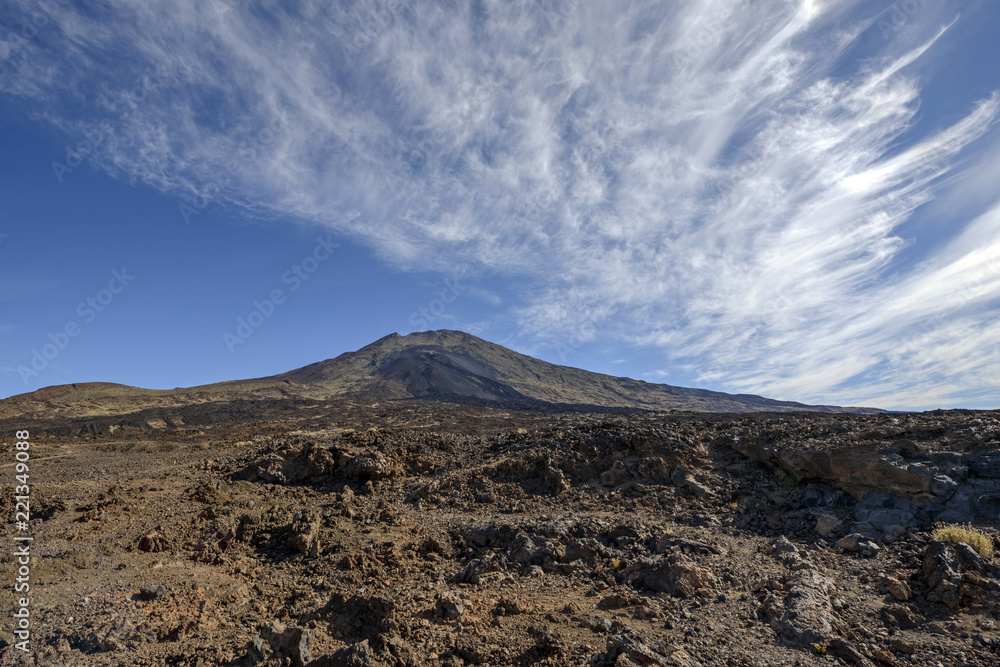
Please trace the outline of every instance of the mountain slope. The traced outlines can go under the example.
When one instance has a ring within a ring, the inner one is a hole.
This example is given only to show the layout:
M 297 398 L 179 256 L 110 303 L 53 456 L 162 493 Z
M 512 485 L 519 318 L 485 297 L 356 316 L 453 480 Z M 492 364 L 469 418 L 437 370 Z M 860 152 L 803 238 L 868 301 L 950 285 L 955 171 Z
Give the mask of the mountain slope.
M 406 335 L 391 334 L 357 351 L 279 375 L 273 378 L 311 387 L 313 391 L 330 391 L 329 396 L 350 392 L 362 392 L 392 398 L 413 398 L 459 396 L 491 400 L 527 400 L 551 403 L 623 408 L 672 409 L 723 412 L 744 412 L 782 410 L 841 410 L 830 406 L 809 406 L 799 403 L 772 400 L 753 395 L 736 395 L 699 389 L 683 388 L 606 375 L 550 363 L 521 354 L 463 332 L 442 330 Z
M 108 416 L 148 409 L 249 400 L 325 400 L 348 396 L 378 400 L 408 399 L 492 401 L 660 410 L 686 410 L 711 412 L 816 411 L 873 412 L 867 409 L 838 408 L 772 400 L 753 395 L 740 395 L 648 383 L 544 362 L 462 332 L 443 330 L 415 333 L 405 336 L 393 333 L 358 350 L 271 377 L 227 382 L 172 390 L 152 390 L 107 383 L 87 383 L 50 387 L 0 401 L 0 420 L 23 415 L 34 418 Z

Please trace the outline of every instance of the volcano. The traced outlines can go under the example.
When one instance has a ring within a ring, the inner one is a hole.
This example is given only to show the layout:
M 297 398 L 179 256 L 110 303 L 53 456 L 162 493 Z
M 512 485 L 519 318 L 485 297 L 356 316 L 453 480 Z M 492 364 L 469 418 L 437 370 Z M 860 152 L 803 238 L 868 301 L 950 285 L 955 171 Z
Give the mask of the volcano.
M 358 350 L 274 376 L 168 390 L 156 390 L 99 382 L 50 387 L 0 401 L 0 419 L 21 418 L 48 419 L 52 418 L 111 417 L 134 412 L 208 404 L 225 404 L 227 412 L 238 402 L 242 413 L 275 408 L 290 409 L 296 402 L 344 399 L 376 400 L 430 400 L 460 403 L 491 403 L 517 407 L 609 409 L 745 413 L 802 411 L 870 413 L 879 411 L 871 408 L 846 408 L 775 400 L 748 394 L 735 394 L 645 382 L 545 362 L 460 331 L 442 330 L 400 335 L 394 332 Z M 154 419 L 170 424 L 170 419 L 158 415 Z

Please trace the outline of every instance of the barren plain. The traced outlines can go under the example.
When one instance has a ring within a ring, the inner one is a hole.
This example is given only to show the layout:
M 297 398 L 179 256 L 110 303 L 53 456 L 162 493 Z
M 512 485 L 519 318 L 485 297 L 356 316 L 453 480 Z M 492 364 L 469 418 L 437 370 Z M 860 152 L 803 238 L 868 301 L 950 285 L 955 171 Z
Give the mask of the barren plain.
M 9 665 L 704 665 L 1000 665 L 1000 569 L 965 544 L 934 541 L 931 533 L 943 523 L 971 523 L 994 543 L 1000 501 L 1000 413 L 943 411 L 917 414 L 731 414 L 523 409 L 417 400 L 374 402 L 343 400 L 307 403 L 271 412 L 205 403 L 199 409 L 228 418 L 192 426 L 169 416 L 141 427 L 95 428 L 88 419 L 5 420 L 5 432 L 32 429 L 32 655 L 25 657 L 6 628 L 0 636 L 0 664 Z M 4 571 L 11 580 L 16 565 L 5 548 Z

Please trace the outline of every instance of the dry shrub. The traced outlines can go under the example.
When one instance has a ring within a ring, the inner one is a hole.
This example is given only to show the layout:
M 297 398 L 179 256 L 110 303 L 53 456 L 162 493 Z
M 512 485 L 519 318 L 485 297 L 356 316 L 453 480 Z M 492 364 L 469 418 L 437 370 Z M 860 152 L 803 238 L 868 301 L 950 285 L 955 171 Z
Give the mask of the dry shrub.
M 932 537 L 936 540 L 946 541 L 954 544 L 960 542 L 964 542 L 974 549 L 982 558 L 989 558 L 993 553 L 993 546 L 992 539 L 987 535 L 983 533 L 972 529 L 971 526 L 949 525 L 940 528 L 933 533 Z

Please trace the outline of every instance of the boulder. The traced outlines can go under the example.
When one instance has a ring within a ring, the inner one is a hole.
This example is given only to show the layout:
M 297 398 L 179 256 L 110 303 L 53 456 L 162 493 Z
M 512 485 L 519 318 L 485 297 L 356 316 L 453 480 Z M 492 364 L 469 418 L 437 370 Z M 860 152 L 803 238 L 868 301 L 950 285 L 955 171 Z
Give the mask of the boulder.
M 852 533 L 837 541 L 835 546 L 840 549 L 847 552 L 859 553 L 864 556 L 872 556 L 878 553 L 881 549 L 878 545 L 860 533 Z
M 797 553 L 797 548 L 785 536 L 781 536 L 776 541 L 771 550 L 771 554 L 778 556 L 790 553 Z
M 699 594 L 708 595 L 718 584 L 712 572 L 681 555 L 675 555 L 667 558 L 661 556 L 641 558 L 627 567 L 624 572 L 625 580 L 635 586 L 686 598 Z
M 933 541 L 926 547 L 921 572 L 928 590 L 927 596 L 929 601 L 942 603 L 950 609 L 956 609 L 960 604 L 962 579 L 961 572 L 961 566 L 953 545 L 940 541 Z
M 772 628 L 789 641 L 801 646 L 824 642 L 831 635 L 836 620 L 829 597 L 832 585 L 830 581 L 814 570 L 802 570 L 791 580 L 789 590 L 784 599 L 780 600 L 774 594 L 765 600 L 763 610 Z
M 276 620 L 260 632 L 251 643 L 249 655 L 255 662 L 260 663 L 272 664 L 276 661 L 290 658 L 293 667 L 303 667 L 312 660 L 310 649 L 315 639 L 313 631 L 293 625 L 286 625 L 280 621 Z
M 137 548 L 141 551 L 153 553 L 158 553 L 166 551 L 171 548 L 171 543 L 163 534 L 156 530 L 154 530 L 138 539 Z
M 815 529 L 818 534 L 824 537 L 828 537 L 841 526 L 842 522 L 833 512 L 819 511 L 814 513 L 816 522 Z
M 905 602 L 909 600 L 912 596 L 912 592 L 909 586 L 906 582 L 894 577 L 887 577 L 883 583 L 889 593 L 898 601 Z
M 874 663 L 869 660 L 865 655 L 861 653 L 855 645 L 845 639 L 837 637 L 830 640 L 827 645 L 828 651 L 850 665 L 856 665 L 860 667 L 874 667 Z
M 930 489 L 935 472 L 933 468 L 921 463 L 908 462 L 900 455 L 891 451 L 873 451 L 869 449 L 834 449 L 815 447 L 801 447 L 778 449 L 755 442 L 745 442 L 737 438 L 730 443 L 734 449 L 752 458 L 779 466 L 797 479 L 833 483 L 862 501 L 869 492 L 881 491 L 903 496 L 919 498 L 933 497 Z
M 139 593 L 140 599 L 147 601 L 154 601 L 160 599 L 165 595 L 166 591 L 165 587 L 162 585 L 149 585 L 141 588 Z
M 701 663 L 683 649 L 670 644 L 662 640 L 629 628 L 608 638 L 606 653 L 595 657 L 591 664 L 608 665 L 619 667 L 700 667 Z
M 672 474 L 671 479 L 675 486 L 689 491 L 698 498 L 709 498 L 714 496 L 714 493 L 706 486 L 696 480 L 692 472 L 687 468 L 683 466 L 678 466 Z
M 296 515 L 291 527 L 291 534 L 287 541 L 287 545 L 294 551 L 302 553 L 309 553 L 316 542 L 320 526 L 320 516 L 316 513 L 311 511 L 307 511 Z
M 880 610 L 880 615 L 886 626 L 891 628 L 905 630 L 913 629 L 918 627 L 924 623 L 925 619 L 919 610 L 914 604 L 899 604 L 887 605 Z
M 467 600 L 463 599 L 458 591 L 447 591 L 439 596 L 436 602 L 436 615 L 440 618 L 447 621 L 452 620 L 456 620 L 461 621 L 465 620 L 466 614 L 469 604 Z

